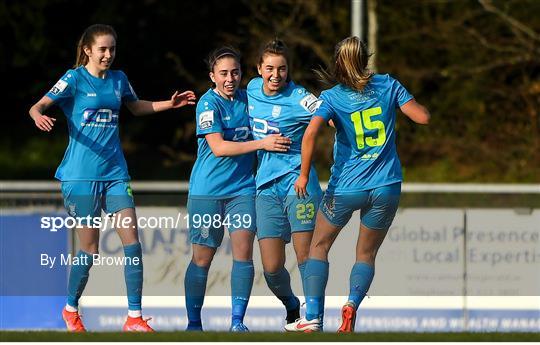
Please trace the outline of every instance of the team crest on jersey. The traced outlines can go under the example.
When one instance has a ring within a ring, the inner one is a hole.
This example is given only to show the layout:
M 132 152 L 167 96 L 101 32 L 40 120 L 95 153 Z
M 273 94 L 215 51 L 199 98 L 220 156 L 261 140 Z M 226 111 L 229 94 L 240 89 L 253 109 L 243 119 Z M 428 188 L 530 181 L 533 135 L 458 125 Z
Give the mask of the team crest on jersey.
M 207 129 L 212 127 L 214 122 L 214 112 L 213 110 L 209 110 L 201 113 L 199 117 L 199 128 L 202 130 Z
M 114 92 L 116 97 L 118 101 L 121 101 L 121 82 L 119 79 L 117 83 L 117 88 L 114 89 Z
M 300 104 L 304 109 L 310 113 L 314 113 L 319 107 L 321 103 L 313 94 L 308 94 L 308 95 L 301 99 Z
M 57 81 L 57 82 L 52 88 L 50 91 L 53 95 L 57 95 L 60 93 L 61 93 L 67 88 L 68 84 L 67 82 L 61 79 Z
M 272 111 L 272 117 L 276 118 L 279 117 L 279 116 L 281 112 L 281 106 L 277 105 L 274 105 Z

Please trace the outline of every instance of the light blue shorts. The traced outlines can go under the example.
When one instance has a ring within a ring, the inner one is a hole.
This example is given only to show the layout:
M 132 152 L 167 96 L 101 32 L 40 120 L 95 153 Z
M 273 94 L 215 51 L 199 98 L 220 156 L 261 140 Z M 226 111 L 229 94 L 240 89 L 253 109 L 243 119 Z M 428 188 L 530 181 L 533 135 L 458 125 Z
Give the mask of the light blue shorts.
M 310 177 L 307 189 L 308 195 L 303 199 L 297 197 L 294 188 L 294 184 L 298 177 L 298 173 L 289 173 L 263 185 L 257 192 L 256 204 L 257 218 L 257 236 L 259 240 L 266 238 L 282 238 L 286 243 L 290 242 L 291 236 L 291 232 L 313 231 L 318 207 L 322 196 L 322 192 L 316 174 Z
M 255 195 L 244 195 L 228 198 L 188 197 L 188 201 L 187 208 L 189 216 L 189 236 L 191 244 L 198 244 L 213 248 L 218 248 L 222 242 L 225 228 L 231 233 L 237 230 L 247 230 L 256 233 Z
M 350 219 L 354 211 L 361 209 L 360 217 L 361 223 L 368 228 L 375 230 L 388 230 L 395 216 L 398 207 L 401 191 L 401 183 L 396 183 L 381 187 L 352 194 L 344 194 L 334 195 L 326 192 L 320 205 L 320 210 L 330 223 L 338 227 L 344 227 Z
M 123 209 L 135 207 L 132 191 L 129 181 L 119 180 L 113 181 L 65 181 L 61 182 L 61 189 L 64 200 L 64 205 L 70 216 L 86 218 L 88 215 L 92 218 L 101 216 L 102 209 L 109 214 L 115 213 Z

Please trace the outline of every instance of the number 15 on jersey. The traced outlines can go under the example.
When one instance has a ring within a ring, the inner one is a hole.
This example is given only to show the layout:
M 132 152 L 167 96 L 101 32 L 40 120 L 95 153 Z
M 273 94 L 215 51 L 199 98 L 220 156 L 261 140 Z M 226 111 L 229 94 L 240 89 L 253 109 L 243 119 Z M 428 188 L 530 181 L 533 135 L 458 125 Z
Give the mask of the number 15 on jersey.
M 386 140 L 386 135 L 384 123 L 379 120 L 372 120 L 372 117 L 378 115 L 382 114 L 382 107 L 374 107 L 361 111 L 357 111 L 351 114 L 351 121 L 353 122 L 356 135 L 356 140 L 358 149 L 363 149 L 366 145 L 370 147 L 382 146 Z M 365 130 L 377 130 L 377 136 L 365 136 Z

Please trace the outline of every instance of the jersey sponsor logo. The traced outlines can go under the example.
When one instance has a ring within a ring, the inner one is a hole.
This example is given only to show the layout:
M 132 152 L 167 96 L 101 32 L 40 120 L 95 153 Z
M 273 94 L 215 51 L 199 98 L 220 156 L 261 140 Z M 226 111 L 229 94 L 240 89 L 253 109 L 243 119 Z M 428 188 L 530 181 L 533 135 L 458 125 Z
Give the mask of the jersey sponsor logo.
M 87 93 L 87 97 L 97 97 L 97 94 L 95 93 Z
M 90 127 L 97 127 L 108 128 L 117 127 L 118 123 L 118 111 L 109 109 L 86 109 L 83 114 L 83 120 L 81 123 L 81 127 L 89 126 Z
M 375 100 L 379 98 L 380 94 L 378 91 L 369 86 L 366 86 L 364 90 L 362 92 L 352 91 L 354 92 L 349 92 L 347 95 L 350 100 L 354 102 L 353 104 L 360 103 L 362 103 Z
M 214 112 L 213 110 L 210 110 L 200 113 L 199 120 L 199 127 L 201 130 L 208 129 L 212 127 L 214 122 Z
M 223 136 L 225 140 L 239 142 L 248 140 L 251 132 L 249 127 L 245 126 L 241 127 L 231 128 L 224 128 L 223 131 Z
M 61 79 L 57 81 L 57 82 L 52 88 L 50 91 L 53 95 L 58 95 L 58 94 L 63 92 L 67 88 L 68 84 L 67 82 Z
M 366 154 L 362 155 L 361 160 L 374 160 L 378 158 L 379 157 L 379 153 L 375 153 L 371 154 Z
M 246 141 L 249 137 L 250 131 L 249 127 L 238 127 L 234 129 L 234 137 L 231 139 L 234 141 Z
M 279 122 L 268 121 L 263 119 L 255 118 L 251 118 L 252 128 L 254 136 L 258 137 L 259 138 L 264 137 L 269 134 L 276 134 L 280 133 L 279 126 Z
M 301 99 L 300 104 L 304 109 L 310 113 L 314 113 L 319 107 L 321 103 L 313 94 L 308 94 L 308 95 Z
M 272 111 L 272 117 L 276 118 L 279 117 L 279 116 L 281 112 L 281 108 L 282 110 L 281 106 L 277 105 L 274 105 Z

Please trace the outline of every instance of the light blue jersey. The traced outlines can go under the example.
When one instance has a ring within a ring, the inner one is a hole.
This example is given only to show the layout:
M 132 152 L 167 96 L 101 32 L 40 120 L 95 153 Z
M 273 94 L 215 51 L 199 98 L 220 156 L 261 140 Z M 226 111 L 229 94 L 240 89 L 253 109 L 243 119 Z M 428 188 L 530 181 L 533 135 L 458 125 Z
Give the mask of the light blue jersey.
M 290 81 L 284 89 L 274 96 L 266 96 L 263 91 L 263 79 L 259 77 L 251 80 L 247 88 L 249 104 L 249 115 L 254 138 L 261 139 L 270 134 L 280 133 L 293 141 L 288 152 L 278 152 L 258 151 L 258 157 L 259 163 L 256 178 L 257 188 L 290 172 L 299 173 L 301 162 L 301 143 L 306 128 L 319 104 L 318 99 L 302 87 Z
M 68 119 L 69 143 L 63 159 L 54 176 L 61 181 L 98 181 L 129 180 L 127 166 L 120 143 L 118 126 L 119 122 L 119 112 L 122 103 L 134 101 L 138 99 L 130 85 L 126 76 L 122 71 L 107 71 L 105 78 L 98 78 L 91 75 L 84 66 L 72 70 L 68 70 L 46 95 L 59 105 Z
M 345 194 L 368 190 L 402 181 L 401 166 L 396 149 L 395 134 L 396 108 L 401 106 L 413 98 L 413 97 L 398 81 L 387 74 L 375 74 L 362 92 L 355 91 L 341 84 L 322 92 L 320 98 L 322 102 L 315 115 L 323 118 L 327 121 L 332 119 L 336 128 L 336 138 L 334 148 L 334 164 L 331 169 L 331 176 L 327 191 L 333 194 Z
M 245 90 L 237 90 L 234 100 L 227 100 L 217 94 L 214 90 L 210 89 L 199 99 L 196 110 L 196 118 L 197 126 L 196 133 L 198 137 L 198 149 L 197 158 L 191 174 L 189 190 L 190 197 L 203 197 L 214 198 L 219 197 L 228 198 L 241 195 L 255 195 L 255 183 L 253 173 L 255 154 L 251 153 L 228 157 L 216 157 L 213 153 L 205 138 L 205 134 L 216 133 L 222 133 L 224 140 L 240 142 L 252 140 L 247 111 L 247 99 Z

